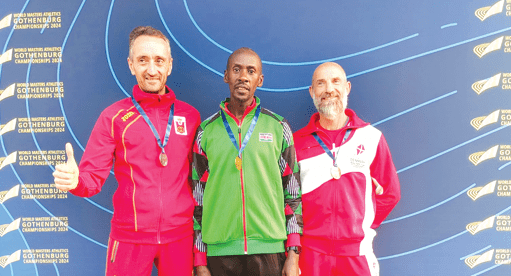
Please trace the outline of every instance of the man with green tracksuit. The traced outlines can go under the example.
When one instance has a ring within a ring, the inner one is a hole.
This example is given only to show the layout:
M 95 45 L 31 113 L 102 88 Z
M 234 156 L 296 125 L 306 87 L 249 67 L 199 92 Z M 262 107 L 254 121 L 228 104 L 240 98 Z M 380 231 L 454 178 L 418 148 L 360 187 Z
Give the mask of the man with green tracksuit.
M 258 55 L 250 48 L 240 48 L 231 54 L 227 62 L 227 67 L 224 73 L 224 80 L 229 86 L 231 96 L 220 104 L 221 110 L 204 121 L 198 128 L 194 147 L 193 176 L 193 193 L 196 205 L 194 213 L 195 231 L 194 250 L 196 271 L 197 275 L 286 275 L 299 276 L 298 259 L 300 248 L 300 236 L 302 232 L 301 199 L 301 191 L 298 166 L 293 143 L 292 131 L 284 118 L 260 106 L 260 98 L 254 97 L 254 91 L 263 84 L 262 64 Z

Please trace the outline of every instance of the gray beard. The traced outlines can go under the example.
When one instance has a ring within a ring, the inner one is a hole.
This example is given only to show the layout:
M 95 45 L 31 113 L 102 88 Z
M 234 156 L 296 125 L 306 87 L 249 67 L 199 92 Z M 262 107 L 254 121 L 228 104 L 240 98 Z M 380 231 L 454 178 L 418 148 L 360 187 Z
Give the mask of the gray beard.
M 336 102 L 322 103 L 320 102 L 321 97 L 317 98 L 316 98 L 315 94 L 313 97 L 313 101 L 315 106 L 319 113 L 329 119 L 333 119 L 335 118 L 344 112 L 343 106 L 346 107 L 347 105 L 347 98 L 346 96 L 343 102 L 343 103 Z

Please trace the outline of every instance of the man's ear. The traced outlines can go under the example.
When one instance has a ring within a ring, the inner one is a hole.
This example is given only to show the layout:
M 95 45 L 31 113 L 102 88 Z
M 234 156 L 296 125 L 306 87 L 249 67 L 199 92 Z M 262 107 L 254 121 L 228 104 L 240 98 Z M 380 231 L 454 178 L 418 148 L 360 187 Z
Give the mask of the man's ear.
M 132 75 L 135 75 L 135 72 L 133 67 L 133 63 L 130 58 L 129 56 L 127 59 L 127 60 L 129 67 L 130 70 Z
M 167 76 L 170 76 L 171 73 L 173 68 L 173 60 L 171 57 L 170 59 L 169 63 L 170 61 L 169 70 Z
M 262 73 L 259 78 L 258 85 L 258 87 L 262 87 L 264 80 L 264 76 Z

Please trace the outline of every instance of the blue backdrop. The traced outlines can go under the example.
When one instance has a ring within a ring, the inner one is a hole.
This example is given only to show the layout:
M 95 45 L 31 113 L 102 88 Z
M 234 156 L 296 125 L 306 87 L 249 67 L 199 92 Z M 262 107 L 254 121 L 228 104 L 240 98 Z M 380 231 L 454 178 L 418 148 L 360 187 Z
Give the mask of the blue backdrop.
M 402 185 L 402 200 L 377 232 L 375 251 L 380 261 L 381 275 L 509 275 L 511 196 L 510 151 L 511 93 L 511 0 L 396 1 L 269 1 L 196 1 L 12 0 L 2 0 L 0 6 L 0 137 L 0 275 L 103 275 L 112 208 L 111 197 L 117 186 L 115 179 L 110 177 L 99 195 L 86 200 L 54 190 L 52 171 L 62 157 L 65 142 L 72 142 L 79 161 L 96 119 L 105 107 L 129 95 L 136 82 L 127 65 L 129 31 L 140 25 L 151 25 L 163 31 L 170 39 L 174 61 L 172 73 L 167 82 L 179 98 L 195 106 L 204 119 L 217 110 L 219 102 L 230 94 L 222 78 L 227 58 L 232 51 L 245 45 L 253 49 L 263 58 L 264 86 L 256 92 L 265 107 L 284 116 L 295 131 L 304 126 L 315 111 L 308 90 L 314 68 L 324 61 L 333 61 L 343 65 L 352 84 L 349 105 L 362 118 L 382 130 L 389 144 Z

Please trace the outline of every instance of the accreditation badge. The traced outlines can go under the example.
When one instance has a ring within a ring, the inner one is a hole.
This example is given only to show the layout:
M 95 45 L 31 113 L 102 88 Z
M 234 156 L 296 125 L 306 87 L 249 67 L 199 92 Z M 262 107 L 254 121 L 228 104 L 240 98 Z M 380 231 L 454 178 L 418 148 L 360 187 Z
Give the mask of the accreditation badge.
M 187 135 L 186 120 L 186 118 L 181 116 L 174 116 L 174 125 L 175 133 L 179 135 Z

